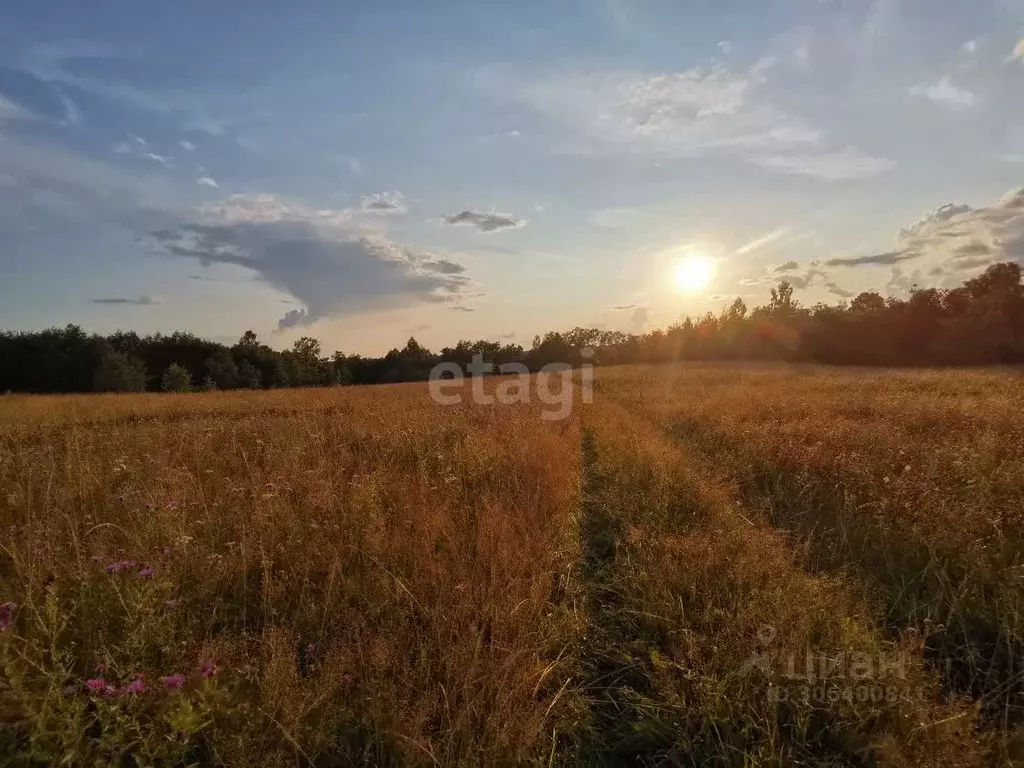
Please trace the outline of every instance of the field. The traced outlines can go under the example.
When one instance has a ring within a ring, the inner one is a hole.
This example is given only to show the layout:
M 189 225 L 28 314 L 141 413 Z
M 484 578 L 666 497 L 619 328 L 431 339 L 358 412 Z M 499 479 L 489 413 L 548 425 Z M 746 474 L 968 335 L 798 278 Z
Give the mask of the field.
M 599 368 L 591 405 L 577 401 L 568 419 L 544 420 L 540 403 L 438 406 L 424 384 L 200 394 L 0 398 L 0 759 L 12 764 L 225 765 L 1012 765 L 1024 761 L 1024 380 L 1017 371 L 888 371 L 807 367 L 705 366 Z

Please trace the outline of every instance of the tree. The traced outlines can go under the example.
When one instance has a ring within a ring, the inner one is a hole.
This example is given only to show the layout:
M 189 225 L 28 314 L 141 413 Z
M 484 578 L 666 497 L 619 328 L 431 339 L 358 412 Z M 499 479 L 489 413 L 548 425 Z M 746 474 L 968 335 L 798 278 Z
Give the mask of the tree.
M 188 392 L 192 390 L 191 378 L 188 369 L 176 363 L 171 363 L 163 375 L 161 381 L 161 389 L 165 392 L 175 392 L 177 393 Z
M 141 360 L 131 355 L 114 351 L 108 351 L 103 357 L 96 371 L 94 378 L 94 390 L 101 392 L 140 392 L 146 390 L 147 374 L 145 366 Z
M 231 354 L 226 348 L 221 348 L 206 360 L 206 369 L 209 377 L 215 384 L 218 389 L 232 389 L 238 386 L 238 377 L 239 371 Z
M 259 370 L 247 360 L 243 360 L 237 369 L 237 374 L 236 378 L 237 386 L 242 388 L 255 389 L 261 387 L 261 375 Z

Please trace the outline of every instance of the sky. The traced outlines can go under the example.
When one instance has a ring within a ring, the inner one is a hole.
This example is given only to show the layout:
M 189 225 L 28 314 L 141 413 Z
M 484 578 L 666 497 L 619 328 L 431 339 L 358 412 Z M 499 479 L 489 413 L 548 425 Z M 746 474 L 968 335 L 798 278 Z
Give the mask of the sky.
M 866 290 L 902 296 L 914 285 L 953 287 L 994 261 L 1024 258 L 1024 0 L 584 0 L 328 2 L 88 2 L 7 0 L 0 11 L 0 328 L 14 330 L 78 324 L 90 331 L 190 332 L 229 344 L 250 328 L 275 348 L 315 335 L 327 351 L 378 355 L 414 336 L 432 349 L 480 338 L 529 344 L 535 333 L 581 326 L 638 332 L 722 308 L 737 296 L 752 306 L 764 302 L 777 280 L 788 279 L 801 303 L 840 302 Z M 714 267 L 708 284 L 683 292 L 673 279 L 676 263 L 696 259 Z

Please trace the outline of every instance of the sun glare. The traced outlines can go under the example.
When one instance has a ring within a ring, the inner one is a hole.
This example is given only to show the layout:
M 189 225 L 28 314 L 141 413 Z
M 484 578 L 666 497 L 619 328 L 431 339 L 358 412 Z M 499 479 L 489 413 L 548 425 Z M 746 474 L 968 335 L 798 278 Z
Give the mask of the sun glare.
M 677 290 L 684 292 L 694 292 L 702 290 L 708 286 L 714 273 L 714 263 L 710 258 L 701 254 L 692 254 L 680 260 L 673 266 L 672 279 Z

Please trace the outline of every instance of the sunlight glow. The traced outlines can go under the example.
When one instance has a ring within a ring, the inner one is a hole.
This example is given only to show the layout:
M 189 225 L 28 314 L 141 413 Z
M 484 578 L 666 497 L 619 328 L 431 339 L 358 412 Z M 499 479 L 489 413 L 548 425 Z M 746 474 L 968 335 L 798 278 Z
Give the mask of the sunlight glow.
M 700 253 L 692 253 L 675 263 L 672 269 L 672 280 L 677 290 L 684 292 L 697 292 L 708 286 L 714 274 L 714 263 L 710 257 Z

